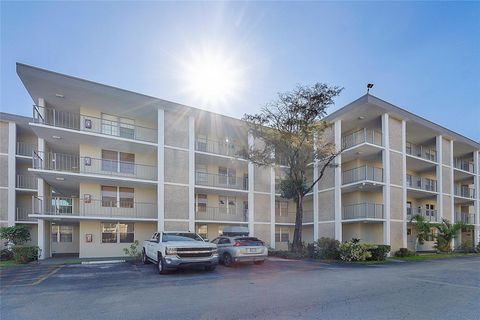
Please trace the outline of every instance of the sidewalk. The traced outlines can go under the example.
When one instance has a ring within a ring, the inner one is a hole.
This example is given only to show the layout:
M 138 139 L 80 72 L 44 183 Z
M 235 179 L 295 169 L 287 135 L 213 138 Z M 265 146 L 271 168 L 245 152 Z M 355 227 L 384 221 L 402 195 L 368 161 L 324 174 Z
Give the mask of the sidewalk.
M 43 260 L 39 260 L 38 262 L 34 262 L 31 264 L 46 265 L 60 265 L 71 264 L 94 263 L 100 263 L 104 262 L 105 263 L 109 262 L 114 263 L 124 262 L 130 260 L 126 257 L 118 257 L 96 258 L 86 258 L 64 257 L 59 257 L 57 258 L 50 258 Z

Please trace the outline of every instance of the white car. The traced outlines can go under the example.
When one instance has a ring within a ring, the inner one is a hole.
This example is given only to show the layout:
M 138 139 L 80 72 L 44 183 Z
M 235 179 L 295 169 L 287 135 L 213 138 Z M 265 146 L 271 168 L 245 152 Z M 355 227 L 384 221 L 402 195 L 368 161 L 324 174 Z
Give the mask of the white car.
M 261 240 L 254 237 L 242 236 L 221 236 L 211 241 L 218 246 L 219 261 L 228 267 L 229 267 L 238 262 L 254 262 L 254 264 L 263 264 L 268 255 L 268 249 Z
M 142 255 L 142 259 L 145 264 L 151 262 L 155 263 L 160 274 L 168 273 L 168 271 L 187 266 L 203 266 L 208 271 L 214 271 L 218 263 L 218 254 L 217 247 L 214 243 L 205 242 L 198 234 L 187 232 L 155 232 L 150 239 L 143 242 Z

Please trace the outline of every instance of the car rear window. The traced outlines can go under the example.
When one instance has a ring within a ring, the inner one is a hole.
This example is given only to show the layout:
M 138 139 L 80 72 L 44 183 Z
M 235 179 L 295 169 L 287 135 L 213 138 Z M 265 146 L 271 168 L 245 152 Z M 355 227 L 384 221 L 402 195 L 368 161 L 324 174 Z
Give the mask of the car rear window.
M 240 244 L 240 246 L 263 246 L 264 244 L 262 241 L 256 238 L 252 237 L 243 237 L 241 238 L 237 238 L 234 240 Z

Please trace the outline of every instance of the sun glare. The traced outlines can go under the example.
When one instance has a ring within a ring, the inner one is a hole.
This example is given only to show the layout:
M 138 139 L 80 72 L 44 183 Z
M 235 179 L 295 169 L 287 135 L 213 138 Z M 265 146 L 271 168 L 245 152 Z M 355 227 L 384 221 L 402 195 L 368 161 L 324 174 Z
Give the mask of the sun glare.
M 241 86 L 241 72 L 233 58 L 219 53 L 216 54 L 207 52 L 193 54 L 192 57 L 183 63 L 184 67 L 183 76 L 187 91 L 203 104 L 214 105 L 227 102 L 237 94 Z

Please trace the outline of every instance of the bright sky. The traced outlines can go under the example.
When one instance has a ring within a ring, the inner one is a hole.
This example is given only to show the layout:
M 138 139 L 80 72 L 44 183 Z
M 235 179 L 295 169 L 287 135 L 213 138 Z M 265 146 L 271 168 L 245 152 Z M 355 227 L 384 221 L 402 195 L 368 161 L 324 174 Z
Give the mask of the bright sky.
M 14 71 L 16 61 L 202 108 L 237 117 L 254 112 L 276 96 L 277 92 L 290 90 L 298 84 L 312 84 L 318 81 L 345 87 L 345 91 L 337 100 L 336 109 L 364 94 L 368 81 L 375 84 L 372 94 L 476 140 L 480 138 L 480 2 L 458 3 L 407 3 L 351 2 L 334 3 L 262 2 L 229 3 L 211 2 L 170 3 L 157 2 L 49 3 L 7 2 L 1 1 L 1 111 L 31 116 L 32 102 Z

